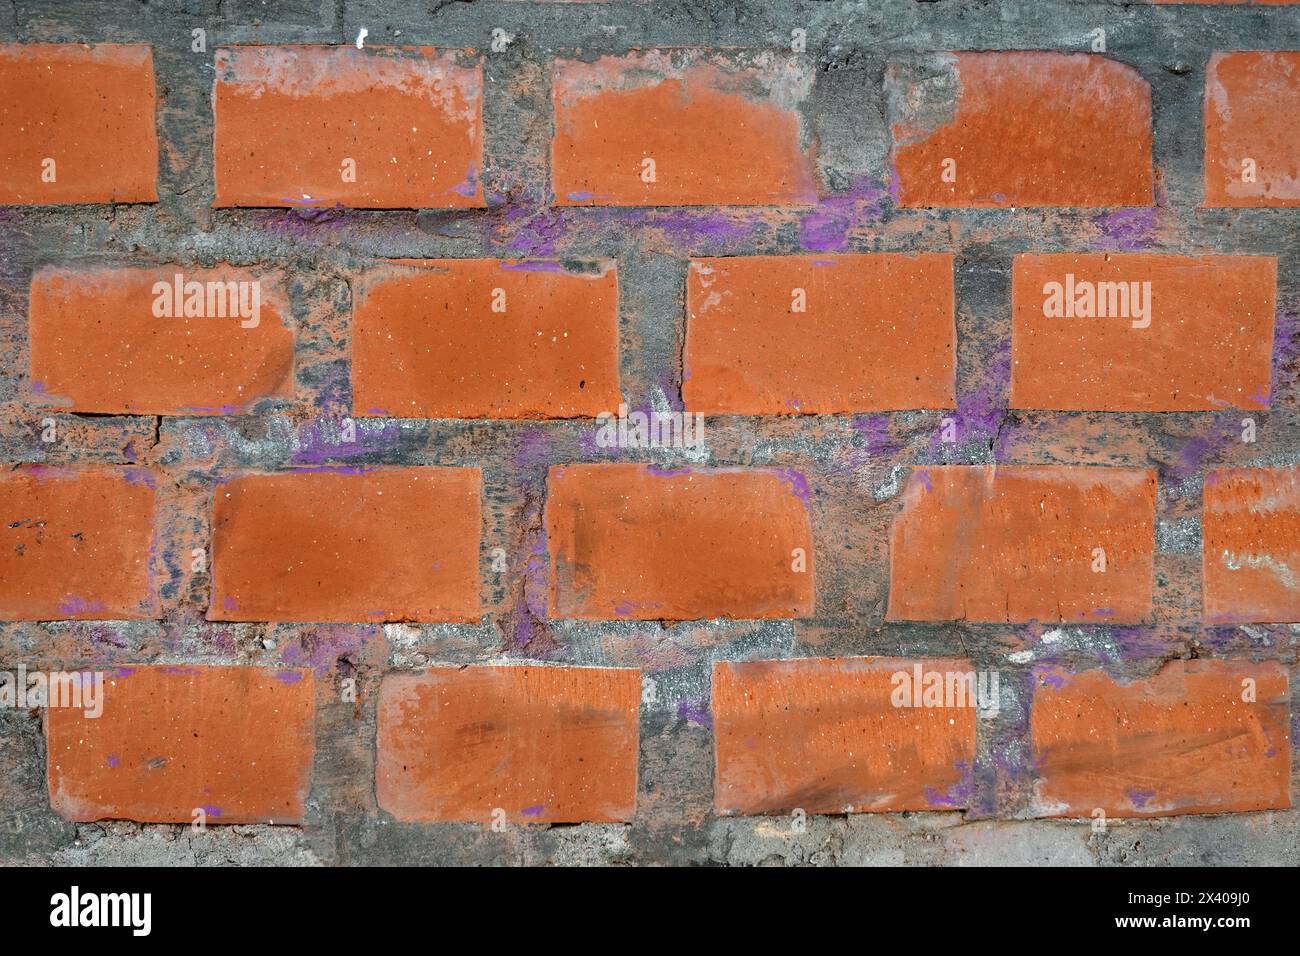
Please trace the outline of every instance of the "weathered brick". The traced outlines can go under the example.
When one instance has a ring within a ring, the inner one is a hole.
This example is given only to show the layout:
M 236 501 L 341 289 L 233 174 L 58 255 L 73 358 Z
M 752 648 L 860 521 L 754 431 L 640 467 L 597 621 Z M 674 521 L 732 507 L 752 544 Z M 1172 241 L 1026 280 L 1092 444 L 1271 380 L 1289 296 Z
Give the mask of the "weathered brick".
M 1207 474 L 1204 489 L 1203 535 L 1203 595 L 1205 620 L 1212 623 L 1235 622 L 1267 622 L 1290 623 L 1300 619 L 1300 467 L 1214 470 Z
M 146 469 L 78 466 L 62 468 L 30 464 L 8 467 L 0 475 L 0 620 L 141 619 L 156 616 L 155 583 L 151 581 L 150 564 L 154 539 L 156 500 L 154 475 Z
M 800 118 L 792 103 L 802 99 L 811 83 L 807 68 L 788 58 L 768 56 L 755 67 L 727 67 L 680 52 L 651 51 L 619 57 L 602 57 L 593 62 L 562 60 L 555 64 L 552 81 L 555 118 L 552 165 L 555 200 L 558 205 L 664 206 L 671 205 L 778 205 L 810 203 L 816 200 L 816 176 L 810 152 L 802 146 Z M 653 160 L 653 182 L 644 161 Z
M 480 470 L 474 468 L 352 468 L 243 476 L 226 481 L 215 489 L 212 597 L 209 620 L 334 622 L 419 621 L 479 621 Z
M 1013 271 L 1012 407 L 1069 410 L 1136 411 L 1218 410 L 1225 407 L 1259 409 L 1269 406 L 1277 265 L 1273 257 L 1221 256 L 1190 257 L 1167 255 L 1090 253 L 1015 256 Z
M 792 471 L 683 469 L 666 471 L 640 464 L 557 465 L 550 470 L 545 522 L 550 552 L 550 612 L 553 616 L 589 619 L 621 618 L 678 620 L 720 617 L 741 618 L 799 617 L 813 613 L 813 547 L 804 476 Z
M 211 270 L 193 270 L 176 267 L 93 270 L 45 268 L 32 279 L 30 303 L 31 389 L 36 402 L 78 412 L 169 415 L 228 414 L 249 411 L 261 399 L 292 397 L 294 336 L 286 325 L 290 311 L 278 277 L 226 266 Z M 251 317 L 241 318 L 240 283 L 245 283 L 243 303 Z M 184 315 L 188 302 L 198 314 Z M 179 274 L 182 295 L 174 295 Z M 184 292 L 187 283 L 201 283 Z
M 460 65 L 455 52 L 341 47 L 248 47 L 217 50 L 214 101 L 216 206 L 343 206 L 355 208 L 456 208 L 484 206 L 480 177 L 482 166 L 482 69 Z
M 950 254 L 926 253 L 914 255 L 892 254 L 713 258 L 692 260 L 688 280 L 688 316 L 683 393 L 688 409 L 713 414 L 820 414 L 954 406 L 954 331 L 952 259 Z
M 914 706 L 910 687 L 919 664 L 922 681 L 973 672 L 969 661 L 941 659 L 847 658 L 714 663 L 712 692 L 716 743 L 715 806 L 719 813 L 758 814 L 801 810 L 810 813 L 955 809 L 968 806 L 976 744 L 976 708 L 972 706 Z
M 117 668 L 103 673 L 102 714 L 88 717 L 85 709 L 51 707 L 47 712 L 48 782 L 51 807 L 64 818 L 78 822 L 111 819 L 188 824 L 201 817 L 206 824 L 301 823 L 310 785 L 314 743 L 314 684 L 311 671 L 237 666 L 156 665 Z
M 612 262 L 595 263 L 589 271 L 571 271 L 556 262 L 473 260 L 430 260 L 388 266 L 370 275 L 357 293 L 353 326 L 353 414 L 425 418 L 527 418 L 594 417 L 619 405 L 617 276 Z
M 890 530 L 891 572 L 888 617 L 892 620 L 1046 621 L 1136 623 L 1151 614 L 1156 480 L 1153 470 L 1057 466 L 942 466 L 914 469 L 905 486 L 903 508 Z
M 417 674 L 388 674 L 380 687 L 376 794 L 380 807 L 402 821 L 461 821 L 489 824 L 498 820 L 527 823 L 613 822 L 630 820 L 636 808 L 640 677 L 636 669 L 533 666 L 434 667 Z
M 937 53 L 920 69 L 892 62 L 886 74 L 887 91 L 895 110 L 893 162 L 899 185 L 899 202 L 906 207 L 998 207 L 1005 206 L 1092 207 L 1148 205 L 1153 201 L 1151 147 L 1151 89 L 1134 68 L 1098 55 L 1039 51 Z M 955 169 L 955 179 L 945 182 L 944 173 Z
M 155 121 L 155 82 L 151 47 L 141 44 L 0 44 L 0 204 L 21 205 L 156 202 L 157 136 Z
M 1200 659 L 1169 662 L 1152 678 L 1121 682 L 1099 669 L 1071 675 L 1050 668 L 1037 674 L 1030 722 L 1037 778 L 1033 800 L 1038 815 L 1091 817 L 1098 808 L 1111 818 L 1258 810 L 1290 807 L 1289 685 L 1285 669 L 1276 662 L 1247 663 Z
M 1213 54 L 1207 68 L 1205 103 L 1205 206 L 1300 206 L 1300 127 L 1293 118 L 1300 113 L 1300 52 L 1238 52 Z

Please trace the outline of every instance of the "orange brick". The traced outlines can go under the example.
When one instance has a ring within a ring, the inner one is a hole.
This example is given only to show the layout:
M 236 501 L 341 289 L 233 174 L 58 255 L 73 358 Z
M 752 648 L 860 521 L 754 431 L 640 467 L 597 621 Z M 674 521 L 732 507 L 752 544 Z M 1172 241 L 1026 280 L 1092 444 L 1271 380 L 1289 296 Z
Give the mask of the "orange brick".
M 512 262 L 476 260 L 431 260 L 387 267 L 369 276 L 357 294 L 353 327 L 354 414 L 425 418 L 532 418 L 593 417 L 619 405 L 617 276 L 612 262 L 598 263 L 588 272 L 571 272 L 554 262 Z
M 460 67 L 456 52 L 339 47 L 248 47 L 217 50 L 214 102 L 216 206 L 342 206 L 356 208 L 484 207 L 479 175 L 482 168 L 482 67 Z
M 550 553 L 550 613 L 557 617 L 600 619 L 684 620 L 719 617 L 760 618 L 809 616 L 814 602 L 812 535 L 807 508 L 800 496 L 807 494 L 805 481 L 799 473 L 756 470 L 663 470 L 640 464 L 559 465 L 550 469 L 546 521 Z
M 872 254 L 821 256 L 764 256 L 692 260 L 688 280 L 688 315 L 683 392 L 688 409 L 713 414 L 822 414 L 954 406 L 954 332 L 952 258 L 951 254 Z
M 1138 623 L 1151 614 L 1152 602 L 1156 477 L 1152 470 L 1124 468 L 1004 466 L 943 466 L 914 469 L 905 487 L 903 508 L 891 530 L 891 575 L 888 618 L 892 620 L 1019 622 L 1037 621 Z
M 151 589 L 150 560 L 154 544 L 155 502 L 154 477 L 146 469 L 98 467 L 59 468 L 32 464 L 8 467 L 0 477 L 0 620 L 137 619 L 155 617 L 156 609 Z
M 525 823 L 613 822 L 631 820 L 636 807 L 640 672 L 632 669 L 532 666 L 435 667 L 416 674 L 388 675 L 382 682 L 378 712 L 377 796 L 380 807 L 402 821 L 459 821 L 488 823 L 500 818 Z
M 102 674 L 102 713 L 96 718 L 83 709 L 52 707 L 47 710 L 48 782 L 51 807 L 72 822 L 117 819 L 165 823 L 192 823 L 199 809 L 206 824 L 301 823 L 310 785 L 314 743 L 314 684 L 311 671 L 246 667 L 160 665 L 119 668 Z
M 1300 468 L 1218 469 L 1207 474 L 1204 488 L 1203 549 L 1204 614 L 1206 622 L 1264 622 L 1287 623 L 1300 621 Z
M 1249 663 L 1199 659 L 1169 662 L 1154 677 L 1122 684 L 1098 668 L 1074 676 L 1049 670 L 1038 674 L 1031 712 L 1031 731 L 1036 760 L 1035 810 L 1041 816 L 1092 816 L 1097 808 L 1112 817 L 1141 817 L 1288 808 L 1290 768 L 1288 681 L 1285 669 L 1275 662 Z
M 1000 207 L 1004 206 L 1091 207 L 1146 205 L 1153 203 L 1150 87 L 1133 68 L 1100 55 L 1036 51 L 943 53 L 939 65 L 941 83 L 930 73 L 917 77 L 893 63 L 886 75 L 890 98 L 904 110 L 894 123 L 894 164 L 901 191 L 900 204 L 906 207 Z M 944 175 L 949 160 L 955 162 L 955 181 L 945 181 Z
M 812 82 L 795 62 L 777 58 L 756 68 L 731 68 L 679 54 L 652 51 L 620 57 L 602 57 L 594 62 L 557 61 L 552 79 L 556 129 L 552 149 L 553 184 L 557 205 L 673 206 L 678 205 L 778 205 L 810 203 L 816 201 L 816 176 L 810 153 L 802 147 L 799 115 L 790 102 L 803 96 L 799 86 Z M 653 160 L 653 182 L 644 162 Z
M 1205 103 L 1205 206 L 1300 206 L 1300 128 L 1294 120 L 1300 113 L 1300 52 L 1214 53 L 1207 68 Z
M 351 468 L 242 476 L 218 486 L 215 493 L 212 602 L 208 612 L 209 620 L 338 622 L 413 621 L 478 622 L 479 614 L 480 472 L 477 468 Z
M 155 121 L 155 82 L 151 49 L 148 45 L 0 44 L 0 205 L 156 202 L 157 140 Z
M 286 326 L 290 310 L 278 279 L 243 269 L 192 270 L 176 267 L 103 270 L 43 269 L 33 277 L 30 300 L 31 386 L 38 404 L 48 402 L 67 411 L 163 415 L 230 414 L 249 411 L 261 398 L 293 396 L 293 333 Z M 241 291 L 246 310 L 252 317 L 240 318 Z M 185 315 L 187 304 L 199 314 Z
M 724 814 L 765 814 L 801 809 L 809 813 L 954 809 L 968 806 L 976 744 L 976 709 L 972 706 L 913 706 L 910 690 L 918 665 L 923 683 L 937 676 L 973 673 L 969 661 L 934 659 L 921 661 L 887 658 L 846 658 L 714 663 L 712 690 L 716 741 L 715 809 Z
M 1013 271 L 1013 368 L 1010 406 L 1017 408 L 1151 412 L 1232 408 L 1259 409 L 1269 406 L 1277 265 L 1273 257 L 1220 256 L 1190 257 L 1165 255 L 1092 253 L 1016 256 Z

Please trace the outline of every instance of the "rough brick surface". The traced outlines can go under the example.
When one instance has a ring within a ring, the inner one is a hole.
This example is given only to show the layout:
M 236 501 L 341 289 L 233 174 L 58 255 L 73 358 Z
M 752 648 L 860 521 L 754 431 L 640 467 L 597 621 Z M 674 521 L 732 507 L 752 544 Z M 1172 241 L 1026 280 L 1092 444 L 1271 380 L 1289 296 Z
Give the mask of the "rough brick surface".
M 1300 277 L 1291 96 L 1300 41 L 1300 5 L 1045 1 L 438 3 L 397 0 L 113 4 L 0 3 L 0 509 L 0 839 L 0 865 L 485 865 L 1300 865 L 1288 763 L 1296 620 L 1293 482 L 1300 442 Z M 78 750 L 52 751 L 44 727 L 75 715 L 8 703 L 17 671 L 226 670 L 210 690 L 179 683 L 130 705 L 141 751 L 121 794 L 79 769 L 99 822 L 68 819 L 46 783 L 52 764 L 77 768 Z M 1111 316 L 1033 317 L 1063 264 L 1079 278 L 1152 281 L 1151 325 Z M 151 275 L 262 282 L 258 327 L 208 314 L 153 314 Z M 894 707 L 884 663 L 999 678 L 998 709 Z M 310 674 L 289 690 L 315 709 L 294 726 L 222 684 L 233 668 Z M 189 795 L 213 778 L 241 793 L 281 779 L 271 811 L 232 828 L 231 800 L 196 834 Z M 222 728 L 224 753 L 292 753 L 271 771 L 210 759 Z M 1242 668 L 1261 674 L 1259 705 L 1224 698 Z M 1257 192 L 1214 199 L 1251 157 Z M 148 800 L 173 801 L 167 823 L 123 821 Z M 61 150 L 54 184 L 38 178 L 44 143 Z M 1093 809 L 1144 812 L 1102 830 Z
M 33 403 L 80 412 L 167 415 L 227 414 L 251 411 L 260 400 L 293 396 L 293 345 L 288 302 L 281 279 L 242 269 L 189 270 L 164 268 L 81 271 L 49 268 L 33 277 L 30 299 L 31 384 Z
M 0 616 L 7 620 L 110 619 L 151 617 L 156 599 L 156 584 L 151 576 L 150 556 L 153 545 L 156 504 L 155 477 L 144 469 L 95 467 L 59 468 L 30 464 L 18 466 L 0 475 L 0 587 Z
M 813 202 L 817 193 L 814 168 L 801 139 L 799 115 L 789 104 L 809 82 L 804 64 L 766 54 L 755 67 L 735 69 L 666 52 L 654 51 L 622 58 L 557 62 L 553 77 L 556 132 L 552 153 L 555 199 L 560 205 L 763 205 Z
M 806 505 L 800 496 L 805 482 L 798 474 L 739 470 L 718 471 L 686 469 L 666 472 L 637 464 L 565 466 L 552 468 L 548 484 L 547 532 L 551 555 L 550 611 L 555 616 L 600 619 L 620 618 L 677 620 L 719 617 L 746 618 L 795 617 L 813 613 L 813 549 Z
M 345 621 L 475 621 L 479 614 L 480 473 L 474 469 L 413 468 L 405 469 L 365 469 L 248 476 L 233 479 L 216 487 L 213 523 L 213 598 L 207 614 L 210 620 Z
M 27 205 L 155 201 L 158 151 L 155 121 L 155 82 L 152 51 L 148 45 L 103 43 L 94 45 L 66 44 L 0 44 L 0 204 Z
M 886 79 L 895 108 L 893 161 L 900 186 L 900 200 L 904 206 L 1126 206 L 1152 203 L 1151 102 L 1149 85 L 1132 68 L 1103 56 L 1028 50 L 1024 52 L 968 52 L 936 55 L 919 65 L 895 64 Z M 945 163 L 952 160 L 951 179 L 944 179 Z
M 689 274 L 683 396 L 688 409 L 709 414 L 820 414 L 918 408 L 948 408 L 954 405 L 955 346 L 951 256 L 940 254 L 914 256 L 882 254 L 804 257 L 746 257 L 692 260 Z
M 613 263 L 595 263 L 586 270 L 569 270 L 559 263 L 543 261 L 443 260 L 392 266 L 371 277 L 358 296 L 353 327 L 354 415 L 434 418 L 533 418 L 592 417 L 618 408 L 618 287 Z
M 1275 310 L 1276 260 L 1264 257 L 1216 256 L 1212 257 L 1093 253 L 1017 256 L 1013 268 L 1012 407 L 1104 411 L 1169 411 L 1268 408 Z
M 1198 660 L 1170 662 L 1153 677 L 1131 682 L 1117 681 L 1101 669 L 1070 675 L 1047 670 L 1036 678 L 1031 726 L 1036 768 L 1035 807 L 1041 815 L 1093 816 L 1098 807 L 1109 817 L 1160 816 L 1181 813 L 1240 811 L 1288 807 L 1291 760 L 1288 711 L 1288 681 L 1285 669 L 1273 662 L 1252 663 Z
M 484 205 L 480 180 L 482 70 L 459 65 L 455 52 L 334 48 L 237 47 L 217 51 L 215 95 L 216 206 L 344 206 L 360 208 L 468 207 Z
M 118 667 L 103 674 L 102 712 L 95 717 L 75 708 L 50 708 L 47 725 L 49 795 L 53 809 L 66 819 L 80 821 L 115 819 L 192 824 L 200 815 L 204 823 L 297 823 L 303 818 L 314 748 L 315 697 L 311 671 L 291 669 L 158 665 Z
M 1155 493 L 1155 474 L 1137 469 L 1002 466 L 995 468 L 958 466 L 916 469 L 908 478 L 903 511 L 894 524 L 890 535 L 891 579 L 888 615 L 892 620 L 1055 621 L 1141 622 L 1150 612 L 1152 603 Z
M 1207 69 L 1205 103 L 1205 203 L 1209 206 L 1300 206 L 1300 131 L 1294 123 L 1278 122 L 1279 116 L 1293 116 L 1300 112 L 1300 52 L 1223 52 L 1213 55 Z
M 1294 622 L 1300 619 L 1300 493 L 1300 468 L 1241 468 L 1209 472 L 1204 487 L 1204 529 L 1203 568 L 1205 621 L 1213 623 L 1232 622 Z
M 417 674 L 390 675 L 384 681 L 379 702 L 377 792 L 379 805 L 401 821 L 532 822 L 629 821 L 636 809 L 640 672 L 630 669 L 525 666 L 435 667 Z
M 716 806 L 719 812 L 753 814 L 802 810 L 808 813 L 949 809 L 967 806 L 975 753 L 975 706 L 912 706 L 912 694 L 895 695 L 905 685 L 899 674 L 911 680 L 919 662 L 921 679 L 972 670 L 969 661 L 934 659 L 918 662 L 900 658 L 850 658 L 718 663 L 713 669 L 713 700 L 717 746 Z

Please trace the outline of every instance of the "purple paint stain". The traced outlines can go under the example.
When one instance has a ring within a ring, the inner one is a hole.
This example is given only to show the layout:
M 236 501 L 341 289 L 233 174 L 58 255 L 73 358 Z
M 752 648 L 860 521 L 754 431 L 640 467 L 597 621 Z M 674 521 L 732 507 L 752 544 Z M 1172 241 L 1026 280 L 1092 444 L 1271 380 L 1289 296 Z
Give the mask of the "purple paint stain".
M 852 428 L 863 437 L 866 450 L 873 457 L 891 457 L 900 451 L 901 447 L 893 438 L 890 432 L 890 417 L 884 414 L 856 415 L 852 421 Z
M 918 468 L 913 473 L 915 479 L 923 484 L 927 492 L 933 492 L 934 488 L 932 478 L 928 469 L 924 468 Z
M 759 224 L 758 219 L 736 220 L 725 215 L 683 210 L 662 213 L 655 211 L 645 214 L 645 226 L 660 229 L 674 245 L 690 247 L 704 243 L 726 243 L 750 237 L 756 230 Z M 631 218 L 640 218 L 639 211 L 635 211 Z
M 511 234 L 505 247 L 525 258 L 546 258 L 554 256 L 557 245 L 566 238 L 562 215 L 550 209 L 533 210 L 526 207 L 512 207 L 506 212 L 505 223 Z
M 930 806 L 943 808 L 961 808 L 969 805 L 974 795 L 975 785 L 971 766 L 966 761 L 958 761 L 953 765 L 960 774 L 959 779 L 945 792 L 929 785 L 924 788 L 925 799 Z
M 1134 252 L 1150 248 L 1154 243 L 1153 233 L 1157 225 L 1157 210 L 1153 207 L 1111 210 L 1093 219 L 1101 234 L 1095 244 L 1098 249 Z
M 551 449 L 546 430 L 539 426 L 527 426 L 520 432 L 513 461 L 514 466 L 521 470 L 530 470 L 544 465 L 551 459 Z
M 706 703 L 702 701 L 683 700 L 678 704 L 677 715 L 690 723 L 711 729 L 713 725 L 712 715 Z
M 663 467 L 653 464 L 648 464 L 646 468 L 647 473 L 659 477 L 671 477 L 684 475 L 692 473 L 692 469 L 688 467 L 677 468 Z
M 327 419 L 314 419 L 302 429 L 297 436 L 297 448 L 291 464 L 321 465 L 333 459 L 348 459 L 363 455 L 381 454 L 399 447 L 401 439 L 401 428 L 396 422 L 384 422 L 380 428 L 362 428 L 356 424 L 356 441 L 347 443 L 336 441 L 340 431 L 339 425 L 326 426 Z
M 811 497 L 811 491 L 809 483 L 805 475 L 796 469 L 781 469 L 779 473 L 781 480 L 790 486 L 790 492 L 802 501 L 808 503 Z
M 525 816 L 536 817 L 541 815 L 545 809 L 545 805 L 539 804 L 527 807 L 526 807 L 521 810 L 521 814 Z
M 287 685 L 292 685 L 301 681 L 303 677 L 303 672 L 292 670 L 277 670 L 274 675 L 275 679 Z
M 1059 690 L 1065 687 L 1069 676 L 1053 665 L 1035 666 L 1033 672 L 1036 683 Z
M 123 679 L 132 676 L 136 673 L 136 669 L 128 667 L 119 667 L 110 672 L 110 676 L 116 679 Z
M 96 613 L 104 610 L 103 602 L 88 601 L 77 595 L 69 595 L 60 605 L 59 610 L 61 614 L 70 615 Z
M 106 759 L 107 765 L 111 768 L 117 768 L 120 764 L 120 759 L 115 755 L 109 754 Z
M 223 610 L 232 611 L 239 611 L 239 605 L 234 596 L 226 595 L 223 598 Z
M 568 270 L 560 262 L 552 260 L 526 260 L 512 263 L 501 263 L 501 269 L 509 271 L 542 272 L 568 274 Z
M 1114 615 L 1115 611 L 1111 608 L 1094 608 L 1094 615 L 1101 617 L 1109 617 Z
M 871 177 L 863 177 L 855 182 L 847 194 L 822 198 L 813 209 L 802 216 L 800 222 L 800 244 L 805 249 L 816 251 L 840 251 L 847 245 L 849 233 L 862 224 L 879 220 L 882 216 L 881 201 L 887 193 Z
M 210 805 L 203 805 L 201 808 L 207 816 L 218 818 L 222 816 L 223 810 L 221 807 Z
M 1156 793 L 1154 790 L 1142 790 L 1134 788 L 1129 788 L 1126 792 L 1131 804 L 1137 809 L 1143 809 L 1150 800 L 1155 797 Z

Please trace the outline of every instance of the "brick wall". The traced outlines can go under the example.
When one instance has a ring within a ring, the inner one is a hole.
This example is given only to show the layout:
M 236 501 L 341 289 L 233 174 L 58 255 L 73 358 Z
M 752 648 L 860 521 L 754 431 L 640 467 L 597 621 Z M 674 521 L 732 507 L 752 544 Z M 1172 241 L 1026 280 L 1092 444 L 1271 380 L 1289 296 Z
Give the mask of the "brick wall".
M 356 2 L 40 3 L 0 2 L 0 340 L 0 670 L 102 672 L 104 710 L 0 706 L 0 861 L 66 863 L 1291 863 L 1296 859 L 1292 722 L 1300 582 L 1300 5 L 1043 2 Z M 638 414 L 699 430 L 684 444 L 638 442 Z

